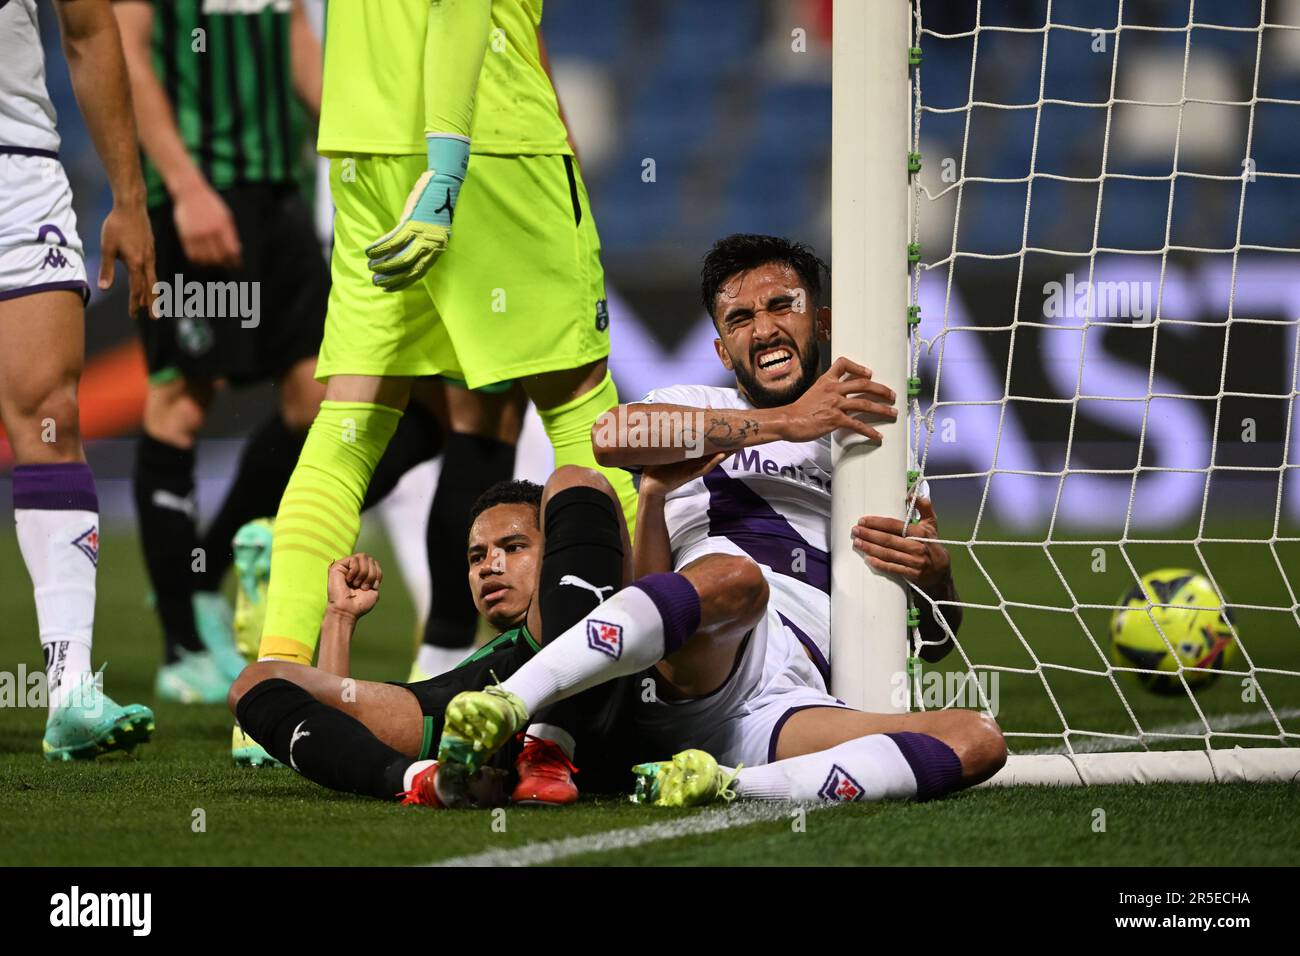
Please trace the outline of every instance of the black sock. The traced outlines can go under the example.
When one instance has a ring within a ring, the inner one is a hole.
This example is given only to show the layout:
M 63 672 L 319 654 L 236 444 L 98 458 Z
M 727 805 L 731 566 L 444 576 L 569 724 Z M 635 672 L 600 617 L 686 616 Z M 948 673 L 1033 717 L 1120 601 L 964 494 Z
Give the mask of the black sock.
M 544 548 L 537 593 L 541 611 L 543 634 L 536 637 L 545 645 L 589 614 L 594 608 L 622 588 L 624 551 L 620 525 L 620 514 L 610 497 L 597 489 L 580 486 L 563 489 L 548 500 L 543 518 Z M 589 586 L 562 583 L 564 578 L 573 576 Z
M 198 546 L 195 522 L 194 469 L 194 451 L 170 446 L 143 433 L 138 443 L 133 486 L 142 549 L 163 630 L 165 646 L 165 663 L 173 663 L 178 657 L 178 647 L 200 652 L 204 648 L 197 635 L 192 606 L 192 595 L 196 582 L 194 549 Z
M 484 437 L 451 432 L 447 437 L 441 470 L 429 517 L 426 543 L 432 590 L 429 617 L 425 626 L 424 643 L 443 648 L 468 648 L 472 646 L 478 618 L 466 581 L 466 545 L 470 522 L 468 517 L 471 507 L 480 495 L 496 482 L 511 479 L 514 470 L 516 446 Z
M 607 495 L 593 488 L 577 487 L 562 490 L 548 500 L 544 517 L 544 555 L 539 577 L 538 598 L 540 602 L 543 634 L 538 637 L 543 644 L 563 633 L 623 587 L 622 575 L 624 554 L 620 525 L 621 514 Z M 630 675 L 595 687 L 543 709 L 533 720 L 558 726 L 571 733 L 576 743 L 575 763 L 581 768 L 581 787 L 586 792 L 613 792 L 625 789 L 631 765 L 644 756 L 635 752 L 627 702 L 640 685 L 638 675 Z M 561 582 L 569 576 L 578 578 L 590 587 Z
M 417 401 L 410 401 L 373 474 L 362 507 L 363 511 L 383 500 L 396 486 L 403 476 L 414 467 L 437 456 L 442 451 L 444 440 L 443 429 L 433 414 Z
M 240 727 L 279 761 L 297 770 L 302 776 L 330 789 L 392 800 L 402 794 L 404 773 L 415 761 L 384 744 L 358 720 L 313 698 L 308 692 L 289 681 L 277 678 L 261 681 L 243 695 L 235 711 Z
M 232 541 L 239 528 L 249 521 L 275 516 L 284 490 L 295 467 L 306 436 L 289 430 L 277 412 L 254 431 L 244 446 L 234 480 L 216 517 L 202 538 L 206 567 L 196 582 L 196 589 L 213 591 L 220 590 L 222 580 L 233 560 Z

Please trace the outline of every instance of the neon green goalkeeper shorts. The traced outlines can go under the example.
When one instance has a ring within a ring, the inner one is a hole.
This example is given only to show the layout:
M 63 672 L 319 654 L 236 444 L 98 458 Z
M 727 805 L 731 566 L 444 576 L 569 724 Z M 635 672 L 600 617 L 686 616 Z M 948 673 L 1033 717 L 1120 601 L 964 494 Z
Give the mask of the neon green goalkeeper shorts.
M 331 158 L 330 181 L 335 211 L 331 293 L 316 378 L 344 374 L 398 376 L 448 375 L 475 388 L 543 372 L 578 367 L 609 355 L 608 317 L 598 239 L 584 184 L 572 157 L 557 155 L 504 156 L 473 154 L 455 211 L 449 246 L 422 281 L 395 293 L 374 286 L 364 250 L 398 221 L 411 187 L 425 170 L 426 157 L 382 155 Z

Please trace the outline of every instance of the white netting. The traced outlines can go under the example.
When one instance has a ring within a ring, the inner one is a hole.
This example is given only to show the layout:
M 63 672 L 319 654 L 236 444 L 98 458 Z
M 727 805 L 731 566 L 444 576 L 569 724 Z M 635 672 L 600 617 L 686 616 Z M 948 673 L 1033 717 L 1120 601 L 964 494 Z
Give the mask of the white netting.
M 921 253 L 912 273 L 911 436 L 915 465 L 929 483 L 960 590 L 963 621 L 954 651 L 935 672 L 913 664 L 914 706 L 978 705 L 996 711 L 1013 753 L 1074 755 L 1100 751 L 1295 746 L 1300 739 L 1300 462 L 1295 453 L 1300 300 L 1300 168 L 1294 147 L 1300 124 L 1300 2 L 1069 2 L 944 4 L 915 0 L 912 149 L 922 161 L 912 180 L 912 236 Z M 1142 574 L 1163 567 L 1186 567 L 1207 577 L 1231 615 L 1240 654 L 1213 686 L 1193 692 L 1181 672 L 1174 696 L 1154 696 L 1111 660 L 1110 614 Z

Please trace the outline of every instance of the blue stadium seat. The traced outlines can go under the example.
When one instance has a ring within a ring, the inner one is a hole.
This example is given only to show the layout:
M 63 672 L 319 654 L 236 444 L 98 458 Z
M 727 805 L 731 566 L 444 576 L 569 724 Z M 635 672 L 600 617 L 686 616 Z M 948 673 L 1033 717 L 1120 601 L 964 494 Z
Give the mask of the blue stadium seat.
M 622 56 L 627 46 L 629 4 L 615 2 L 590 3 L 585 0 L 546 0 L 543 10 L 543 32 L 548 52 L 551 56 L 572 56 L 602 62 L 612 61 Z

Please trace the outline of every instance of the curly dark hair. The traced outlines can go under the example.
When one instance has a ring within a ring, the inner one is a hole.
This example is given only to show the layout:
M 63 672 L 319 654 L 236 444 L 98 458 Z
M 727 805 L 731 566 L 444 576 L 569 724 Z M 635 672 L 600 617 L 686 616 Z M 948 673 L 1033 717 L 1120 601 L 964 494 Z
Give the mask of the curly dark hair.
M 714 311 L 717 294 L 727 280 L 741 272 L 772 262 L 785 263 L 798 274 L 805 287 L 814 310 L 820 305 L 823 276 L 829 276 L 829 268 L 807 244 L 779 237 L 755 234 L 732 234 L 717 241 L 705 256 L 701 271 L 701 295 L 704 306 L 712 318 L 717 319 Z
M 543 490 L 542 486 L 528 480 L 505 480 L 493 484 L 477 499 L 470 510 L 469 519 L 471 524 L 485 511 L 495 506 L 509 504 L 523 504 L 530 505 L 539 513 Z

